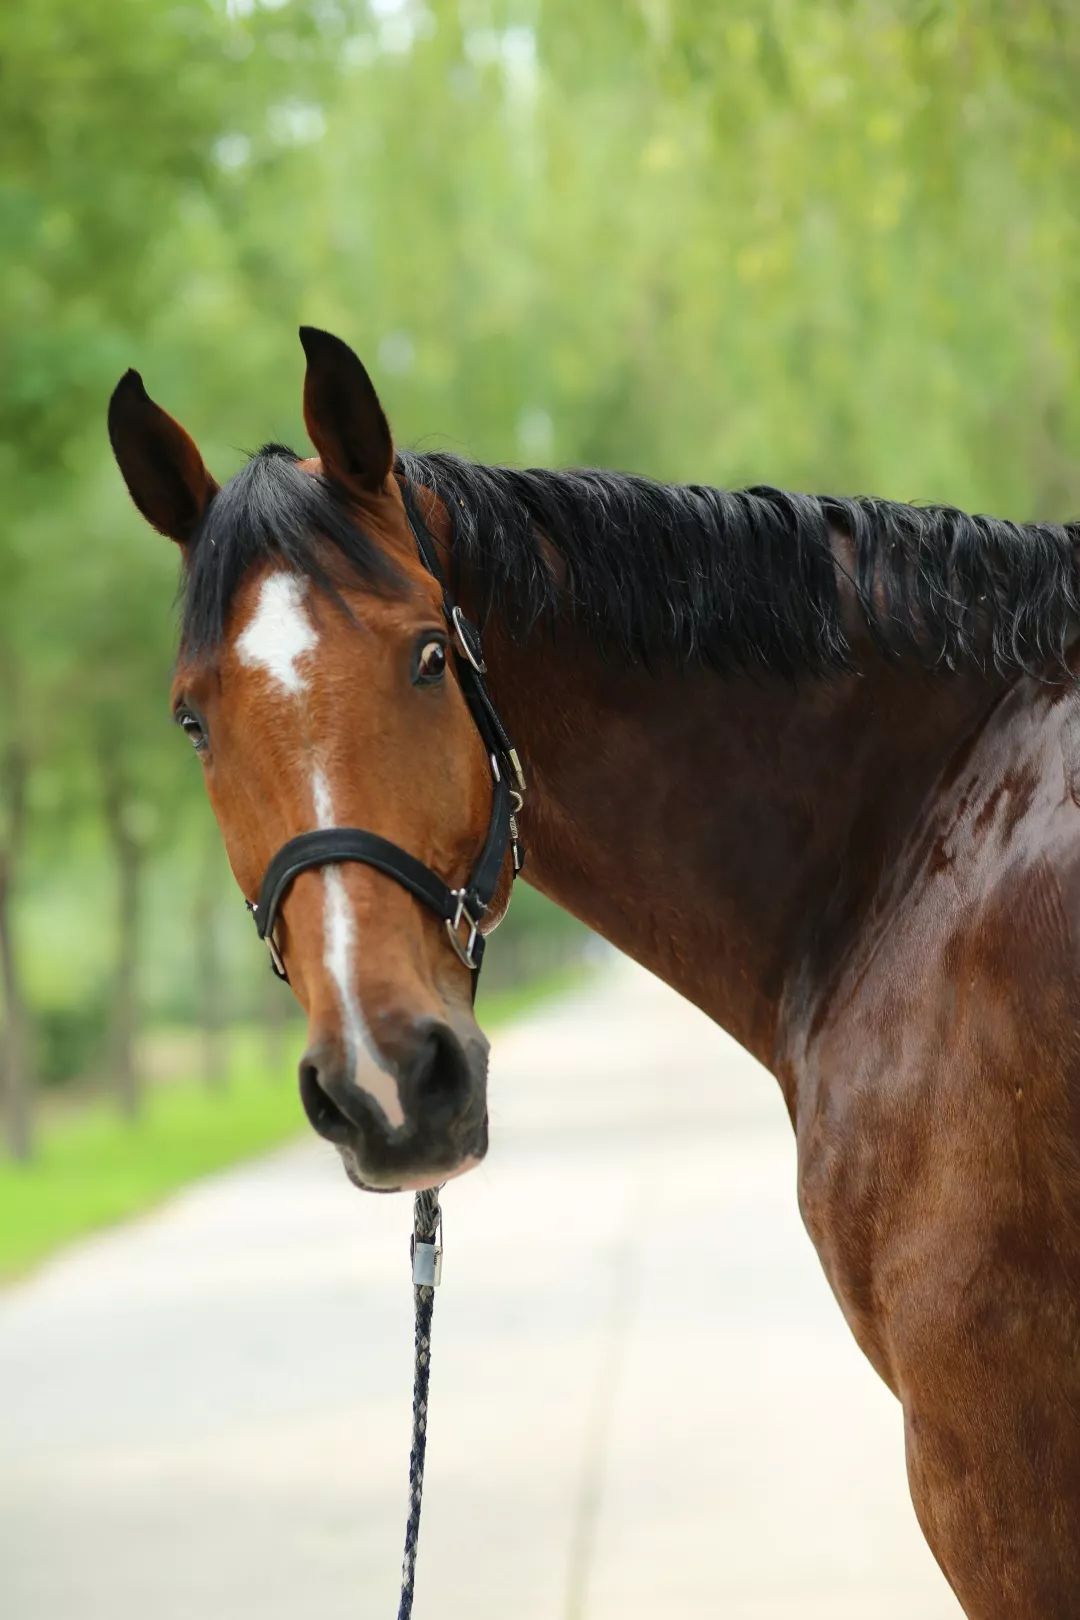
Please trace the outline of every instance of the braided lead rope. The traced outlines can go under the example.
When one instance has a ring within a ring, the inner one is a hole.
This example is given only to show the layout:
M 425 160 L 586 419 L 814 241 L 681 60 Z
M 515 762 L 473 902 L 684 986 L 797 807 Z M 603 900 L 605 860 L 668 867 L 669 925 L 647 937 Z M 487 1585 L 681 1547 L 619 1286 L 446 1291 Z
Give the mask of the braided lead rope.
M 425 1465 L 432 1318 L 435 1287 L 441 1278 L 441 1214 L 438 1188 L 417 1192 L 414 1203 L 414 1229 L 411 1248 L 412 1256 L 415 1309 L 415 1337 L 412 1440 L 409 1471 L 409 1509 L 405 1536 L 401 1591 L 398 1620 L 411 1620 Z

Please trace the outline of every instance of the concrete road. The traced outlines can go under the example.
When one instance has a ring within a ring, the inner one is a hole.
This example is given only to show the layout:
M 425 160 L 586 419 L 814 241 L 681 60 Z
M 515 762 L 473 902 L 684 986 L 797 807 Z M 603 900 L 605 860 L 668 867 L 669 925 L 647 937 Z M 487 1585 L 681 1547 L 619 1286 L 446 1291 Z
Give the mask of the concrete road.
M 428 1476 L 415 1620 L 894 1620 L 955 1620 L 960 1612 L 922 1542 L 906 1494 L 899 1410 L 851 1342 L 796 1214 L 793 1142 L 775 1083 L 704 1019 L 639 971 L 620 963 L 596 985 L 497 1038 L 493 1060 L 493 1146 L 488 1165 L 445 1193 L 447 1260 L 436 1312 Z M 359 1196 L 345 1183 L 332 1150 L 314 1141 L 200 1185 L 150 1219 L 86 1244 L 0 1300 L 0 1614 L 7 1620 L 389 1620 L 395 1615 L 410 1413 L 411 1312 L 407 1201 Z

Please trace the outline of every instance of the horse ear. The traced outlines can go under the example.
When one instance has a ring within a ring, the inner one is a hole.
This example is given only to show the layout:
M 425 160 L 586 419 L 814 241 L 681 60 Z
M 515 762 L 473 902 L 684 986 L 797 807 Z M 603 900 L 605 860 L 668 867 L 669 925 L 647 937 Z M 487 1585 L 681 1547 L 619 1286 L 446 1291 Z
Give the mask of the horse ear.
M 198 450 L 185 430 L 149 398 L 139 374 L 131 369 L 121 379 L 111 397 L 108 413 L 108 428 L 113 451 L 130 494 L 138 510 L 160 533 L 186 546 L 218 486 L 206 468 Z
M 392 471 L 394 454 L 390 429 L 367 370 L 349 346 L 335 336 L 306 325 L 298 332 L 307 360 L 304 390 L 304 417 L 307 430 L 328 474 L 345 482 L 352 482 L 371 492 L 380 488 Z

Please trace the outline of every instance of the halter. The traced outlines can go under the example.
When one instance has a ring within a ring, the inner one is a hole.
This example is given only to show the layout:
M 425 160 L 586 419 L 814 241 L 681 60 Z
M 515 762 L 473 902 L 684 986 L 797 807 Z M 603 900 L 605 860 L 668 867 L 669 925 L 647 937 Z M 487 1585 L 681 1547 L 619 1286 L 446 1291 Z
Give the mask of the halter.
M 286 842 L 271 859 L 263 878 L 257 903 L 246 901 L 260 937 L 267 943 L 274 972 L 287 983 L 287 972 L 274 933 L 278 912 L 290 885 L 301 872 L 333 863 L 354 862 L 369 865 L 396 881 L 443 920 L 451 944 L 462 963 L 472 971 L 474 995 L 486 943 L 480 926 L 497 890 L 508 849 L 516 878 L 525 860 L 517 821 L 526 787 L 520 761 L 487 690 L 480 634 L 455 600 L 442 570 L 431 535 L 417 507 L 409 484 L 402 479 L 402 498 L 422 563 L 441 588 L 443 613 L 451 634 L 458 680 L 489 760 L 493 781 L 492 808 L 484 844 L 468 881 L 455 889 L 411 853 L 372 831 L 337 826 L 304 833 Z

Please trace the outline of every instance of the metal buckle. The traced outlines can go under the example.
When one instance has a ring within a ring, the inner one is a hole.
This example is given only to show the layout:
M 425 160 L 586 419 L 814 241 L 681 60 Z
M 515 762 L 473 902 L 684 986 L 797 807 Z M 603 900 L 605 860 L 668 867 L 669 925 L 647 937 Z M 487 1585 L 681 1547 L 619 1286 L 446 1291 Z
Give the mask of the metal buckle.
M 467 892 L 464 888 L 451 891 L 456 903 L 454 916 L 443 921 L 454 950 L 464 965 L 474 972 L 478 965 L 473 956 L 480 930 L 479 921 L 472 916 L 466 906 Z M 462 943 L 459 932 L 462 921 L 468 924 L 468 937 L 466 943 Z
M 466 659 L 478 674 L 483 675 L 488 671 L 483 657 L 478 632 L 465 617 L 459 605 L 454 604 L 450 611 L 451 621 Z
M 281 979 L 288 983 L 288 977 L 284 962 L 275 940 L 272 931 L 263 937 L 269 952 L 272 968 L 275 974 Z M 245 898 L 244 903 L 246 908 L 258 927 L 258 904 Z
M 520 764 L 515 750 L 510 749 L 508 756 L 519 786 L 510 788 L 511 808 L 513 815 L 519 814 L 523 808 L 525 784 Z M 489 756 L 490 765 L 495 782 L 499 784 L 503 779 L 502 774 L 496 754 L 492 752 Z
M 521 846 L 517 815 L 521 812 L 524 802 L 523 791 L 516 788 L 510 788 L 511 812 L 509 819 L 509 829 L 513 868 L 515 876 L 522 870 L 524 863 L 524 854 Z M 495 782 L 499 783 L 503 780 L 497 756 L 491 752 L 489 760 Z M 515 751 L 511 750 L 508 756 L 519 781 L 523 782 L 520 765 Z
M 520 759 L 516 749 L 511 747 L 508 752 L 508 757 L 516 779 L 519 794 L 523 796 L 526 791 L 526 781 Z

